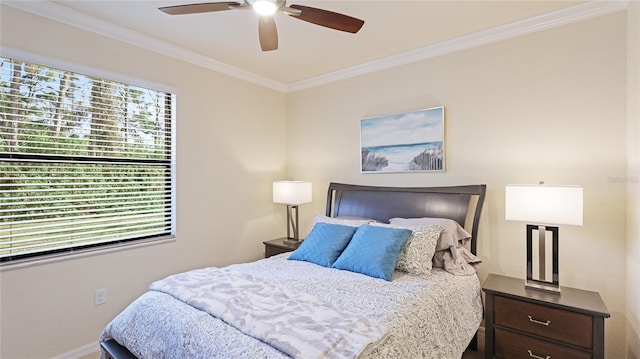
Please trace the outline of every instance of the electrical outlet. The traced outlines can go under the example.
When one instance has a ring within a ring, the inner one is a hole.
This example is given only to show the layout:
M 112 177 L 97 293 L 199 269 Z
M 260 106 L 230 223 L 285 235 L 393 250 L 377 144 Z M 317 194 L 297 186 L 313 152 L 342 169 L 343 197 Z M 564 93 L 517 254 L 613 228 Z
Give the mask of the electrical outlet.
M 95 306 L 105 304 L 106 302 L 107 296 L 107 292 L 105 288 L 95 290 L 94 295 L 94 304 Z

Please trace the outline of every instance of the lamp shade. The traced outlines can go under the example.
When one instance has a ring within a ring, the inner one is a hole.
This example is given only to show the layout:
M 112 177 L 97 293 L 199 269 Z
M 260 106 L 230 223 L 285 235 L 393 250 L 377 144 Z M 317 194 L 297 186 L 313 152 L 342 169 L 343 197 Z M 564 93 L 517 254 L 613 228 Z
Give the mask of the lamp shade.
M 583 190 L 582 186 L 560 186 L 538 185 L 507 185 L 505 193 L 505 220 L 520 221 L 537 224 L 560 225 L 572 225 L 581 226 L 583 223 Z
M 305 181 L 277 181 L 273 183 L 273 202 L 278 203 L 292 205 L 297 205 L 312 202 L 312 183 Z

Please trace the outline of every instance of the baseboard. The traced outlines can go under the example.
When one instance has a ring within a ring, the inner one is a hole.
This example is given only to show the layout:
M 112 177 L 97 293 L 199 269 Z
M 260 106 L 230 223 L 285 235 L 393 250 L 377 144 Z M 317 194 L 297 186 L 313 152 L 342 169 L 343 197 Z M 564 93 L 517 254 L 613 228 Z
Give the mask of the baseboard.
M 77 359 L 89 355 L 99 352 L 99 345 L 97 341 L 94 341 L 83 346 L 72 350 L 55 357 L 52 359 Z

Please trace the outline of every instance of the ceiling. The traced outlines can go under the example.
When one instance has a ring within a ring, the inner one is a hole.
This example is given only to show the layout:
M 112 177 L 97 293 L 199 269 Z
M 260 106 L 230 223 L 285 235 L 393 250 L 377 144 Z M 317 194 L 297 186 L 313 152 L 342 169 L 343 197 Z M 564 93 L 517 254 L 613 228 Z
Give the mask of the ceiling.
M 356 34 L 341 32 L 294 19 L 282 13 L 275 14 L 279 37 L 279 49 L 262 53 L 258 39 L 258 17 L 251 11 L 232 11 L 171 16 L 159 11 L 159 7 L 208 1 L 187 0 L 157 1 L 56 0 L 52 1 L 2 1 L 5 4 L 173 56 L 286 92 L 315 84 L 413 61 L 472 46 L 518 35 L 620 9 L 627 1 L 602 2 L 568 1 L 455 1 L 383 1 L 349 0 L 289 1 L 287 5 L 296 4 L 315 7 L 341 13 L 365 20 L 363 28 Z

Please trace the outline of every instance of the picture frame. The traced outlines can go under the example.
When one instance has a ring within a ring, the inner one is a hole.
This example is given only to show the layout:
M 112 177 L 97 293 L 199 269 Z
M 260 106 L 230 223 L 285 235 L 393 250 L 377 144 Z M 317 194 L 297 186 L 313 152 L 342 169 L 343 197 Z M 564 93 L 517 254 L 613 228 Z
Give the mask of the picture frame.
M 420 172 L 445 172 L 444 106 L 440 106 L 404 113 L 366 118 L 362 119 L 360 125 L 360 137 L 361 173 Z

